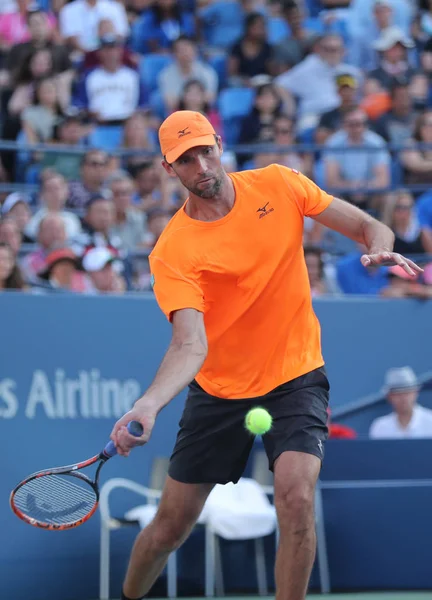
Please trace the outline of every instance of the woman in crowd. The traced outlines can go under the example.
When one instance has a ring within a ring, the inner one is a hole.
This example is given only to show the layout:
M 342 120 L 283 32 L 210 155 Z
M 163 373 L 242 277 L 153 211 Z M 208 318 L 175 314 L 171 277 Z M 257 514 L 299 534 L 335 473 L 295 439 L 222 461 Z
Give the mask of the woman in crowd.
M 25 289 L 25 284 L 12 249 L 7 243 L 0 242 L 0 292 L 7 290 L 21 290 Z
M 273 137 L 273 125 L 275 120 L 282 112 L 282 102 L 276 87 L 271 83 L 265 83 L 257 88 L 252 108 L 248 115 L 244 118 L 241 126 L 239 143 L 250 143 L 262 141 L 270 141 Z
M 22 128 L 29 143 L 37 143 L 50 141 L 53 137 L 55 127 L 62 115 L 61 109 L 59 104 L 57 88 L 55 81 L 52 77 L 48 77 L 36 82 L 34 94 L 34 102 L 23 111 L 21 115 Z
M 232 83 L 248 85 L 253 77 L 260 75 L 270 75 L 272 51 L 270 45 L 267 40 L 266 21 L 262 14 L 258 13 L 252 13 L 246 16 L 245 25 L 245 31 L 244 35 L 232 48 L 229 56 L 228 69 L 229 76 Z
M 141 112 L 136 112 L 126 120 L 123 133 L 123 140 L 121 146 L 126 150 L 136 150 L 141 152 L 136 154 L 125 156 L 123 160 L 123 165 L 126 169 L 132 165 L 137 165 L 143 162 L 143 157 L 142 152 L 145 151 L 151 152 L 155 150 L 156 146 L 152 133 L 149 127 L 149 117 Z
M 412 194 L 406 190 L 398 190 L 393 196 L 388 222 L 395 235 L 394 251 L 406 255 L 410 255 L 428 253 L 432 253 L 432 232 L 426 228 L 421 228 L 418 222 L 414 208 L 414 200 Z
M 401 153 L 400 159 L 405 172 L 404 181 L 407 185 L 432 185 L 432 110 L 426 110 L 417 117 L 413 138 L 409 149 Z M 419 144 L 430 144 L 431 148 L 418 148 Z
M 199 112 L 205 115 L 219 135 L 222 135 L 221 128 L 221 122 L 220 117 L 216 109 L 210 107 L 206 99 L 206 92 L 202 83 L 198 80 L 192 80 L 185 84 L 178 106 L 176 110 L 189 110 Z

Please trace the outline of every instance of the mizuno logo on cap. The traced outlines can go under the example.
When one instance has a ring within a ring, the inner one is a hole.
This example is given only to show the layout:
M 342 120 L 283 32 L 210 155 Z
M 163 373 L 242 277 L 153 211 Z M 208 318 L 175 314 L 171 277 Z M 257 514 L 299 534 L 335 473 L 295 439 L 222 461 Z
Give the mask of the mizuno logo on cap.
M 179 130 L 178 133 L 178 138 L 180 138 L 191 133 L 192 132 L 188 131 L 189 127 L 187 127 L 182 130 Z

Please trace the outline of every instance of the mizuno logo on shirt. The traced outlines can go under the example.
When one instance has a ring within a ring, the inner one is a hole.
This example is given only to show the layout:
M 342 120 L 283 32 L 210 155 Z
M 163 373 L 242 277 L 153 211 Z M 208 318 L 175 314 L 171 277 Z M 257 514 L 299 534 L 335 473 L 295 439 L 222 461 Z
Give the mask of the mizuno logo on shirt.
M 275 210 L 273 209 L 275 208 L 269 207 L 268 209 L 269 203 L 268 201 L 263 207 L 258 208 L 256 212 L 259 213 L 259 219 L 260 219 L 266 216 Z

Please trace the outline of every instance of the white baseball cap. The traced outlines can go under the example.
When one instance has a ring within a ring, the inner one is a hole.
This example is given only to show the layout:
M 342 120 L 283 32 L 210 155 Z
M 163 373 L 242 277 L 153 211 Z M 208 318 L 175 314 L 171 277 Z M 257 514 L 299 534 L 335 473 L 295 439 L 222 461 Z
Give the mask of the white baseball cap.
M 372 47 L 376 50 L 381 51 L 385 51 L 393 47 L 398 43 L 402 44 L 406 48 L 413 48 L 415 45 L 414 41 L 410 38 L 406 36 L 404 32 L 399 27 L 395 26 L 391 26 L 383 30 L 380 36 L 377 41 L 372 44 Z
M 28 204 L 28 200 L 26 196 L 19 192 L 13 192 L 7 196 L 2 206 L 1 207 L 1 211 L 2 215 L 5 215 L 11 211 L 14 206 L 20 202 Z
M 413 390 L 418 388 L 419 384 L 415 373 L 411 367 L 405 366 L 406 367 L 392 368 L 386 372 L 384 390 L 385 393 L 394 392 L 399 392 Z
M 111 263 L 115 260 L 115 256 L 113 254 L 108 248 L 104 247 L 97 247 L 88 251 L 85 255 L 83 259 L 83 266 L 85 271 L 90 272 L 94 272 L 102 270 L 107 264 Z

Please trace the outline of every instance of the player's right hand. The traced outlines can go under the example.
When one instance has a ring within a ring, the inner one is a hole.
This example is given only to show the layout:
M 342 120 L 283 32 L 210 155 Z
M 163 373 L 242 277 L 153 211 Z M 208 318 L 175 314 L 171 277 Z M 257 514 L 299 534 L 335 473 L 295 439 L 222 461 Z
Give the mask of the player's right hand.
M 114 426 L 110 436 L 116 447 L 118 455 L 128 456 L 131 450 L 137 446 L 141 446 L 148 442 L 156 419 L 156 414 L 151 410 L 144 406 L 135 405 L 132 409 L 119 419 Z M 130 421 L 136 421 L 140 422 L 143 428 L 143 435 L 139 437 L 134 436 L 127 431 L 127 426 Z

